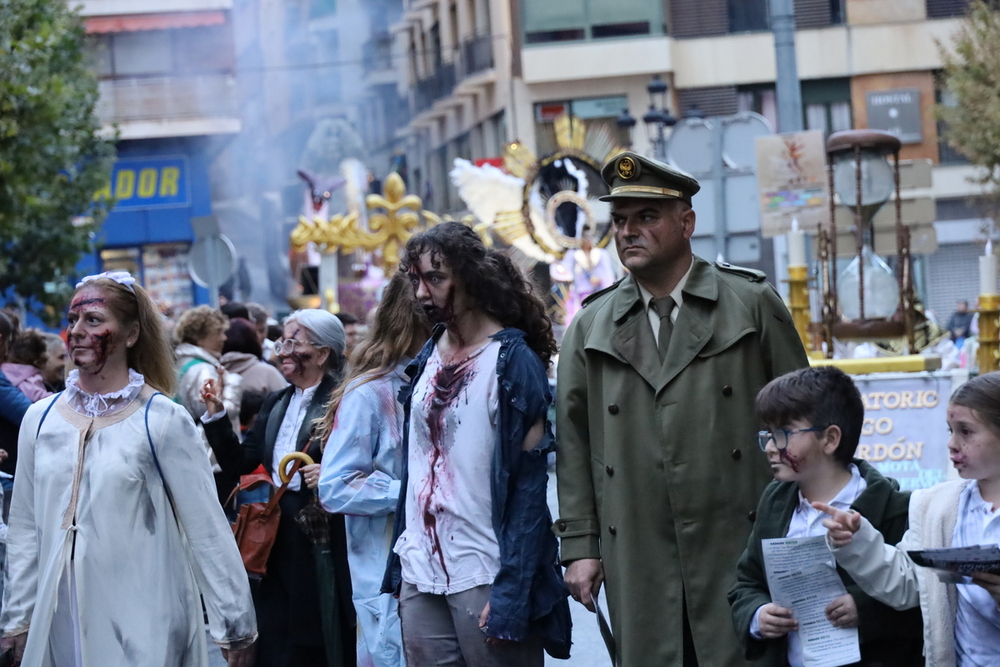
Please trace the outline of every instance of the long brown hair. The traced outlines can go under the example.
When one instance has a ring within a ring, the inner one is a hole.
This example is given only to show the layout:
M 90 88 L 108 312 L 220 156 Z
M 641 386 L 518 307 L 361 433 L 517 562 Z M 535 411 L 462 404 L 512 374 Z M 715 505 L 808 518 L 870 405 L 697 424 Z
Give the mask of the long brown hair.
M 325 443 L 333 429 L 336 413 L 346 390 L 354 383 L 352 389 L 385 376 L 392 371 L 414 345 L 428 339 L 430 332 L 430 324 L 415 299 L 408 275 L 403 272 L 397 272 L 385 288 L 382 299 L 376 311 L 372 330 L 355 349 L 350 359 L 351 370 L 346 380 L 334 391 L 328 404 L 324 416 L 316 421 L 317 435 L 321 442 Z
M 173 395 L 177 380 L 172 349 L 163 328 L 160 313 L 145 290 L 137 283 L 127 287 L 109 278 L 101 278 L 85 283 L 84 287 L 98 287 L 107 299 L 108 308 L 125 330 L 138 322 L 139 332 L 137 341 L 127 352 L 127 365 L 143 375 L 147 384 L 169 396 Z

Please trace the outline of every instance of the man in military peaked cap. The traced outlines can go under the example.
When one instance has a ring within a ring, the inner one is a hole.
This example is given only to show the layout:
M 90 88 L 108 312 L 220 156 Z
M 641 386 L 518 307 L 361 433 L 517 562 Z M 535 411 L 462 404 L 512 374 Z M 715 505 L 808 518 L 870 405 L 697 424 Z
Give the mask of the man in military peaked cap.
M 653 665 L 719 667 L 745 664 L 731 622 L 726 593 L 735 580 L 735 567 L 749 535 L 758 499 L 771 477 L 766 458 L 756 451 L 757 422 L 752 404 L 758 390 L 772 378 L 807 365 L 805 352 L 783 302 L 761 273 L 693 256 L 690 241 L 696 218 L 691 199 L 701 188 L 695 179 L 667 165 L 627 151 L 611 159 L 601 171 L 610 188 L 611 218 L 618 255 L 631 274 L 611 287 L 591 296 L 566 331 L 559 361 L 557 391 L 558 484 L 560 517 L 555 523 L 568 587 L 575 598 L 590 608 L 603 580 L 606 585 L 619 665 L 626 667 Z

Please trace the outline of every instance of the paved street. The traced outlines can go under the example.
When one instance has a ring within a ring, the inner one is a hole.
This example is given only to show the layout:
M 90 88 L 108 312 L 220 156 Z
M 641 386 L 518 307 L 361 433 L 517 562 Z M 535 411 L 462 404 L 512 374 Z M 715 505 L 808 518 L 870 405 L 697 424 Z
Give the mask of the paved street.
M 598 628 L 596 616 L 587 610 L 580 604 L 570 599 L 570 607 L 573 617 L 573 645 L 571 651 L 571 658 L 565 661 L 556 660 L 546 655 L 546 665 L 572 667 L 610 667 L 610 660 Z M 550 472 L 548 486 L 548 504 L 553 517 L 558 517 L 558 508 L 555 473 Z M 603 589 L 600 596 L 603 608 L 608 611 Z

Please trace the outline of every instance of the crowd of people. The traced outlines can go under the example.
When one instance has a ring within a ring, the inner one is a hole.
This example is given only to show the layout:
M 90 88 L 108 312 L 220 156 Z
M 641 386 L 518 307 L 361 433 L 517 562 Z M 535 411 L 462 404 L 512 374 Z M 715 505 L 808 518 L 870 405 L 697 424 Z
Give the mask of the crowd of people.
M 9 664 L 52 667 L 208 664 L 206 629 L 230 665 L 267 667 L 536 666 L 571 654 L 570 597 L 594 612 L 603 587 L 609 609 L 608 648 L 619 665 L 810 665 L 814 659 L 795 612 L 775 598 L 765 571 L 765 540 L 824 536 L 846 593 L 830 600 L 823 613 L 830 628 L 858 628 L 858 665 L 1000 665 L 1000 574 L 982 572 L 948 583 L 913 562 L 907 550 L 1000 543 L 1000 372 L 972 378 L 955 393 L 948 408 L 949 453 L 961 479 L 910 495 L 856 455 L 864 417 L 862 398 L 850 377 L 833 367 L 810 367 L 785 305 L 759 272 L 702 260 L 691 252 L 698 181 L 663 164 L 626 151 L 604 166 L 613 234 L 627 276 L 587 297 L 558 348 L 543 303 L 513 261 L 462 223 L 444 222 L 411 238 L 365 332 L 355 319 L 313 309 L 294 311 L 278 325 L 259 304 L 198 305 L 168 324 L 134 276 L 118 271 L 83 278 L 71 298 L 63 337 L 23 327 L 14 313 L 0 312 L 0 488 L 4 493 L 2 647 Z M 253 505 L 276 517 L 252 548 L 267 562 L 251 567 L 246 545 L 230 528 Z M 551 454 L 555 453 L 560 516 L 550 517 L 546 494 Z

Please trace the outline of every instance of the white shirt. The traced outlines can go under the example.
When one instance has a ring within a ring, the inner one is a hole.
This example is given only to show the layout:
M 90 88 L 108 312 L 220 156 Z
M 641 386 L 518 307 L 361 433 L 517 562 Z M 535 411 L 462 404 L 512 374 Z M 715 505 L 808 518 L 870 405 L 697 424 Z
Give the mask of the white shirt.
M 958 598 L 955 629 L 957 667 L 986 667 L 1000 664 L 1000 613 L 994 600 L 986 590 L 975 584 L 957 584 Z M 952 546 L 957 547 L 1000 544 L 1000 509 L 994 510 L 981 496 L 977 483 L 974 479 L 964 488 L 960 497 L 958 517 L 953 535 Z
M 406 491 L 406 527 L 394 548 L 401 560 L 403 579 L 425 594 L 454 594 L 493 582 L 500 567 L 499 545 L 492 523 L 492 464 L 498 436 L 499 422 L 496 365 L 501 342 L 493 340 L 455 366 L 444 367 L 437 348 L 432 354 L 422 374 L 415 384 L 411 404 L 408 456 L 408 483 Z M 448 377 L 447 368 L 457 369 Z
M 812 537 L 827 534 L 827 529 L 821 522 L 827 515 L 823 512 L 812 507 L 809 501 L 798 492 L 799 502 L 790 521 L 788 530 L 785 537 L 790 538 Z M 835 508 L 847 511 L 868 486 L 866 481 L 855 464 L 850 463 L 851 479 L 828 504 Z M 797 631 L 792 631 L 787 634 L 788 644 L 788 661 L 791 667 L 803 667 L 804 661 L 801 641 Z M 762 608 L 758 608 L 751 622 L 749 633 L 756 639 L 762 639 L 759 626 L 759 615 Z
M 652 304 L 654 297 L 650 292 L 637 281 L 636 282 L 647 312 L 647 316 L 653 333 L 654 339 L 658 346 L 658 341 L 660 322 L 660 315 Z M 670 315 L 672 323 L 676 323 L 679 311 L 683 303 L 683 290 L 689 277 L 694 264 L 693 258 L 691 264 L 670 294 L 676 304 Z
M 281 485 L 279 474 L 279 463 L 284 456 L 297 450 L 297 438 L 303 423 L 307 410 L 319 386 L 316 385 L 305 390 L 295 387 L 277 435 L 273 452 L 272 465 L 272 481 L 277 486 Z M 298 491 L 301 487 L 300 476 L 296 474 L 289 480 L 288 491 Z

